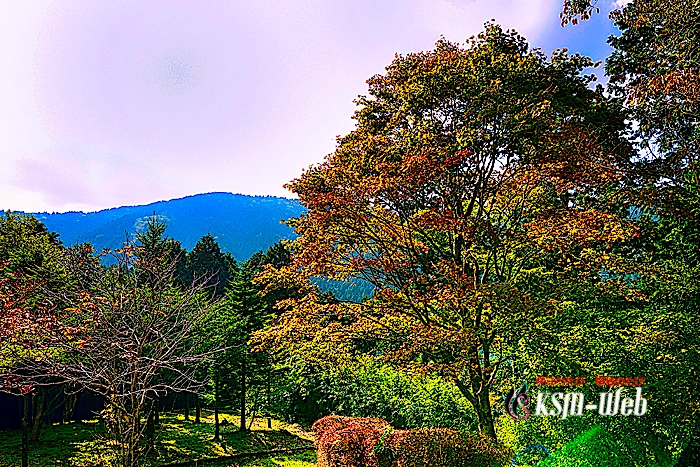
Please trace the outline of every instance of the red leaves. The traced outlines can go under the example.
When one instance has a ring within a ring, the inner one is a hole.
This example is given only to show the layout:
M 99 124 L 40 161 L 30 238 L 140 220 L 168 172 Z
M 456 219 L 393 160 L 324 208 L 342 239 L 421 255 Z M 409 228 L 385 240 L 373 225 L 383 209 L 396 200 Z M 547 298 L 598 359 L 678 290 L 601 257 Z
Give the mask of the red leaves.
M 459 232 L 468 237 L 473 234 L 474 228 L 468 220 L 456 215 L 451 210 L 440 211 L 436 209 L 432 209 L 416 215 L 413 220 L 419 226 L 426 229 L 432 229 L 443 232 Z
M 7 264 L 0 264 L 0 359 L 4 362 L 5 370 L 12 370 L 12 366 L 28 361 L 37 361 L 52 356 L 52 349 L 62 340 L 70 339 L 77 330 L 62 322 L 56 306 L 45 294 L 45 284 L 17 271 L 11 271 Z M 1 390 L 29 393 L 33 387 L 9 372 L 0 387 Z
M 377 458 L 374 454 L 374 449 L 384 433 L 391 428 L 388 422 L 377 418 L 354 418 L 331 415 L 318 420 L 313 424 L 312 429 L 316 435 L 318 450 L 317 461 L 319 467 L 380 467 Z
M 318 449 L 318 467 L 458 467 L 499 465 L 511 455 L 504 447 L 492 441 L 478 438 L 466 432 L 444 429 L 394 430 L 389 423 L 381 419 L 340 417 L 333 415 L 318 420 L 311 428 L 316 434 Z

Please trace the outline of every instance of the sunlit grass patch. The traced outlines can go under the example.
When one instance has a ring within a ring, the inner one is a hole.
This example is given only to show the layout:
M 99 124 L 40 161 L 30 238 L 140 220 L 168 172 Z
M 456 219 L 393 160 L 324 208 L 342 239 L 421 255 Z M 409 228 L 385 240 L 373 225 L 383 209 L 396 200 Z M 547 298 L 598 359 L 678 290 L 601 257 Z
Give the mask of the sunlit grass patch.
M 144 465 L 150 467 L 176 462 L 209 459 L 245 453 L 310 447 L 311 434 L 303 431 L 300 427 L 273 420 L 272 429 L 267 429 L 267 419 L 256 420 L 249 432 L 240 432 L 236 423 L 238 417 L 228 414 L 220 414 L 220 419 L 228 422 L 221 427 L 219 441 L 214 441 L 214 422 L 212 413 L 203 412 L 201 422 L 197 425 L 192 418 L 187 422 L 182 414 L 162 414 L 156 436 L 154 447 Z M 81 423 L 48 425 L 43 428 L 41 441 L 30 447 L 30 467 L 92 467 L 108 465 L 110 452 L 107 448 L 102 425 L 96 421 Z M 0 467 L 15 467 L 21 464 L 21 431 L 0 431 Z M 307 462 L 308 454 L 288 456 L 277 456 L 239 465 L 304 467 L 315 464 Z
M 316 467 L 316 454 L 313 452 L 306 452 L 298 454 L 255 459 L 245 461 L 241 461 L 241 463 L 226 464 L 226 467 Z M 225 467 L 222 463 L 220 467 Z

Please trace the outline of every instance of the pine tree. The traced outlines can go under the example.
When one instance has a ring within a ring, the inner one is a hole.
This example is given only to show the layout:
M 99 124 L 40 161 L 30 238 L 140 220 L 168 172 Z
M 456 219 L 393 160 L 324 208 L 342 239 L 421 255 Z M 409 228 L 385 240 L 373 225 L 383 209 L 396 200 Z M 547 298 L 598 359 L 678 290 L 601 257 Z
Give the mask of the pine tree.
M 236 263 L 231 254 L 222 252 L 215 238 L 209 233 L 200 239 L 193 249 L 187 256 L 187 267 L 186 278 L 188 283 L 197 282 L 205 280 L 211 285 L 212 294 L 215 298 L 219 298 L 223 296 L 231 278 L 236 269 Z

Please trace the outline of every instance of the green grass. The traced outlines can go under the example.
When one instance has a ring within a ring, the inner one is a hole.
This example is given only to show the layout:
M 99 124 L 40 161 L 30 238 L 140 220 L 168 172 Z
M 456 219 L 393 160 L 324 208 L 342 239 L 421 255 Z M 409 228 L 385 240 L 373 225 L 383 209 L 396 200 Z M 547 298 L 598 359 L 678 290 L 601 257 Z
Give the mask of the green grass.
M 255 459 L 239 462 L 241 463 L 222 463 L 215 467 L 315 467 L 316 463 L 316 457 L 315 453 L 309 452 L 308 452 L 286 456 L 276 456 L 267 458 Z
M 69 425 L 55 426 L 45 426 L 42 430 L 41 441 L 30 446 L 30 465 L 46 467 L 52 465 L 58 466 L 81 465 L 64 462 L 68 459 L 85 456 L 91 448 L 92 440 L 101 435 L 104 430 L 96 423 L 78 423 Z M 15 467 L 21 465 L 21 431 L 2 431 L 0 435 L 0 467 Z
M 602 461 L 606 467 L 623 467 L 634 466 L 657 467 L 670 467 L 673 463 L 670 454 L 660 449 L 655 452 L 648 452 L 647 448 L 639 441 L 629 436 L 612 434 L 599 426 L 595 426 L 582 434 L 556 451 L 549 457 L 538 463 L 536 467 L 599 467 Z
M 312 444 L 311 436 L 299 427 L 274 420 L 272 429 L 267 429 L 265 420 L 256 421 L 250 432 L 240 433 L 232 415 L 222 414 L 221 419 L 227 422 L 221 429 L 221 439 L 214 442 L 214 426 L 212 414 L 203 414 L 202 423 L 196 424 L 192 421 L 185 421 L 183 415 L 171 414 L 162 416 L 153 451 L 149 454 L 146 466 L 157 466 L 173 462 L 211 459 L 243 453 L 306 447 Z M 105 447 L 103 427 L 97 422 L 51 425 L 43 427 L 41 440 L 30 447 L 30 467 L 91 467 L 108 465 L 109 452 Z M 316 465 L 312 447 L 308 453 L 286 456 L 275 456 L 265 459 L 242 461 L 238 464 L 229 462 L 216 464 L 221 466 L 242 465 L 253 467 L 271 466 L 304 467 Z M 17 431 L 0 431 L 0 467 L 15 467 L 20 465 L 21 432 Z

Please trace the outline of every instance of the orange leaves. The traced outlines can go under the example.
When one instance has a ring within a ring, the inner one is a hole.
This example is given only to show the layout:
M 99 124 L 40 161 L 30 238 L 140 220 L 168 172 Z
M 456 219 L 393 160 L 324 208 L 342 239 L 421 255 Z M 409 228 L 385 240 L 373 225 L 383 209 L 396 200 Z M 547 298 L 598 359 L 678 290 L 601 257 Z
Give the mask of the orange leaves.
M 250 342 L 256 351 L 264 350 L 287 356 L 291 354 L 302 355 L 307 363 L 315 362 L 321 365 L 335 365 L 343 361 L 350 353 L 348 344 L 350 325 L 353 319 L 351 308 L 334 303 L 328 303 L 320 294 L 316 286 L 307 283 L 304 295 L 279 301 L 276 306 L 283 314 L 268 327 L 253 334 Z
M 581 248 L 591 246 L 597 243 L 601 243 L 609 248 L 611 244 L 627 240 L 637 235 L 637 228 L 632 222 L 623 220 L 618 216 L 592 210 L 583 211 L 565 210 L 542 215 L 525 225 L 528 237 L 534 240 L 539 247 L 546 251 L 568 251 L 574 248 Z
M 290 289 L 295 290 L 299 290 L 303 292 L 308 292 L 313 289 L 308 279 L 308 275 L 302 270 L 293 266 L 285 266 L 278 268 L 266 263 L 261 272 L 256 275 L 253 282 L 264 286 L 263 293 L 269 293 L 278 290 Z
M 694 70 L 673 70 L 666 74 L 655 75 L 647 79 L 641 80 L 631 91 L 629 98 L 629 103 L 634 106 L 642 104 L 645 99 L 649 98 L 653 99 L 668 96 L 667 100 L 675 99 L 679 104 L 688 105 L 697 105 L 700 101 L 700 75 Z

